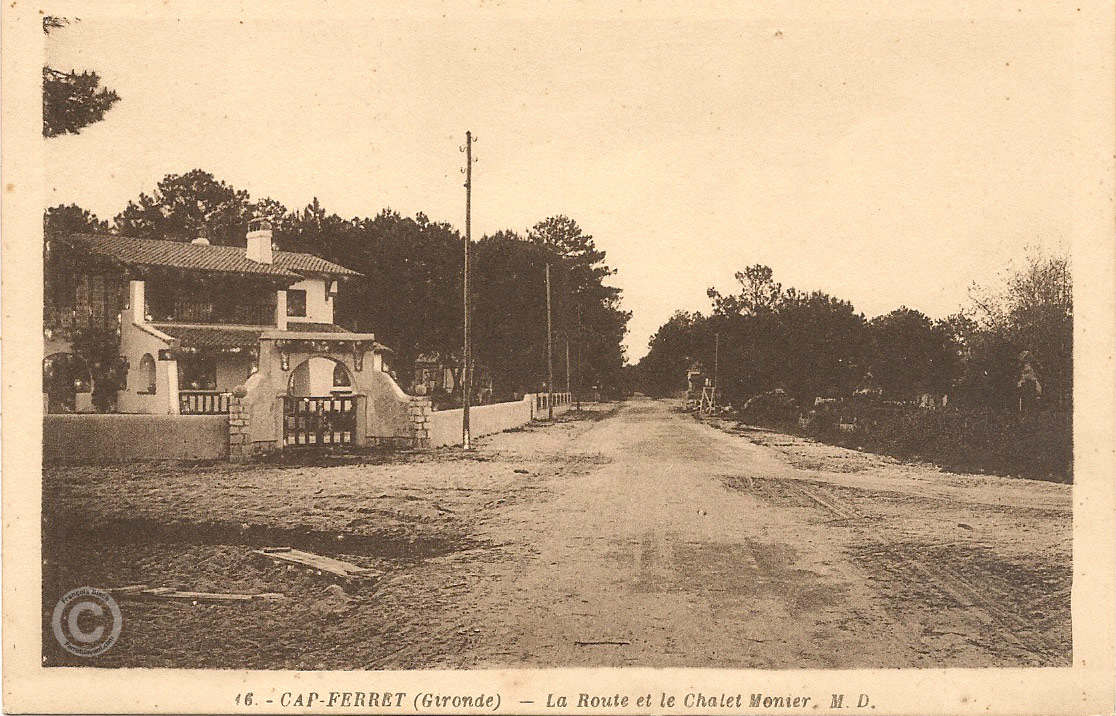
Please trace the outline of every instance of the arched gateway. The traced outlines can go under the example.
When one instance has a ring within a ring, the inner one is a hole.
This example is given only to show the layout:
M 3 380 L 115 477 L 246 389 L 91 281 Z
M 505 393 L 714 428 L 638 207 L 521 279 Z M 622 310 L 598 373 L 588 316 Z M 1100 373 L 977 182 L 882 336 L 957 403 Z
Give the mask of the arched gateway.
M 325 355 L 314 355 L 304 360 L 291 370 L 284 402 L 284 447 L 321 447 L 333 445 L 351 445 L 357 442 L 357 416 L 358 402 L 353 393 L 354 380 L 345 363 L 337 357 Z

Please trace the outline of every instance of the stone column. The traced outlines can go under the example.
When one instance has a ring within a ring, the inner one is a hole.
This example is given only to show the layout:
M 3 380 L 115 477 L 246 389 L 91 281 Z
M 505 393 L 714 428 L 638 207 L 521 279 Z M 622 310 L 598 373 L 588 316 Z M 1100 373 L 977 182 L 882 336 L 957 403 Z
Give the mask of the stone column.
M 229 454 L 230 461 L 237 462 L 247 461 L 251 456 L 251 442 L 249 436 L 250 417 L 249 408 L 242 398 L 234 395 L 230 401 L 228 426 Z
M 412 428 L 413 440 L 412 438 L 413 448 L 430 448 L 429 417 L 432 412 L 432 403 L 430 398 L 421 396 L 411 396 L 409 406 L 409 415 Z

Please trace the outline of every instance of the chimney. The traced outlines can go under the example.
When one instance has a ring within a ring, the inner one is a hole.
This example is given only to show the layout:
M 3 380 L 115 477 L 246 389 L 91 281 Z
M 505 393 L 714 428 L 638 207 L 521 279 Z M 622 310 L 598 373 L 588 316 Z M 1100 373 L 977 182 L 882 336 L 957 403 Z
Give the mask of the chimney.
M 256 217 L 249 221 L 246 246 L 246 257 L 250 260 L 266 264 L 272 264 L 272 229 L 270 221 L 263 217 Z
M 210 245 L 210 242 L 207 236 L 207 231 L 204 225 L 199 228 L 197 237 L 191 241 L 192 244 L 199 245 Z

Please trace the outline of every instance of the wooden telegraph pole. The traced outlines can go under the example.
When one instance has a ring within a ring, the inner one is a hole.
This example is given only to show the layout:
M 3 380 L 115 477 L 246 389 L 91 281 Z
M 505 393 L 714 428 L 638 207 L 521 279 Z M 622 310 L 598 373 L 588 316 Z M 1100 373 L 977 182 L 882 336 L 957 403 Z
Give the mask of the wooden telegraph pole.
M 470 271 L 471 217 L 471 175 L 472 161 L 471 146 L 473 142 L 471 131 L 467 131 L 465 151 L 466 155 L 466 184 L 466 206 L 464 252 L 463 298 L 464 314 L 464 334 L 462 380 L 463 417 L 462 428 L 462 445 L 465 450 L 471 450 L 470 421 L 470 402 L 472 385 L 471 374 L 471 361 L 470 310 L 471 306 L 469 277 Z
M 575 411 L 581 412 L 581 396 L 582 374 L 582 340 L 581 309 L 579 304 L 577 307 L 577 334 L 578 340 L 576 350 L 577 372 L 575 380 Z
M 714 370 L 713 393 L 711 406 L 711 410 L 716 409 L 717 403 L 717 393 L 719 386 L 719 332 L 715 332 L 715 355 Z
M 571 378 L 570 355 L 569 339 L 567 335 L 565 342 L 565 357 L 566 379 L 566 392 L 567 394 L 571 392 Z
M 553 419 L 553 382 L 554 378 L 553 371 L 552 337 L 551 295 L 550 264 L 547 263 L 545 269 L 546 298 L 547 320 L 547 357 L 548 379 L 547 383 L 548 397 L 548 419 Z
M 702 394 L 699 405 L 699 414 L 706 412 L 712 415 L 716 410 L 719 373 L 719 332 L 716 332 L 715 338 L 714 373 L 711 386 L 707 377 L 705 380 L 706 384 L 702 388 Z

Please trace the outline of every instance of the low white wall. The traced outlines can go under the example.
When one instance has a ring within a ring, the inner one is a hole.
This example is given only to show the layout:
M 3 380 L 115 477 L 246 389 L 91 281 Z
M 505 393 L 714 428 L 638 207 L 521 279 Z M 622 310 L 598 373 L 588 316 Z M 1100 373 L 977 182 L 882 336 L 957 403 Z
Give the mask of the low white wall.
M 367 375 L 371 382 L 367 389 L 368 393 L 368 419 L 366 424 L 367 436 L 371 443 L 383 442 L 406 444 L 413 440 L 415 434 L 409 411 L 411 399 L 398 385 L 390 375 L 378 369 Z
M 470 435 L 476 437 L 496 433 L 525 425 L 531 421 L 531 405 L 524 400 L 512 402 L 470 407 Z M 458 409 L 433 412 L 429 417 L 428 429 L 431 448 L 461 444 L 462 436 L 463 410 Z
M 51 414 L 43 417 L 43 455 L 45 464 L 91 463 L 98 464 L 115 464 L 132 461 L 181 460 L 218 460 L 228 456 L 228 417 L 223 415 L 208 416 L 96 414 Z
M 536 395 L 528 394 L 522 400 L 470 407 L 470 433 L 473 438 L 492 434 L 523 426 L 534 420 L 542 420 L 547 418 L 547 412 L 544 406 L 540 412 L 537 407 L 539 402 Z M 451 410 L 437 411 L 430 414 L 428 424 L 430 447 L 439 447 L 462 444 L 462 432 L 463 412 L 460 408 Z M 554 416 L 560 415 L 568 410 L 570 405 L 568 394 L 555 394 Z M 559 400 L 559 395 L 565 396 Z

